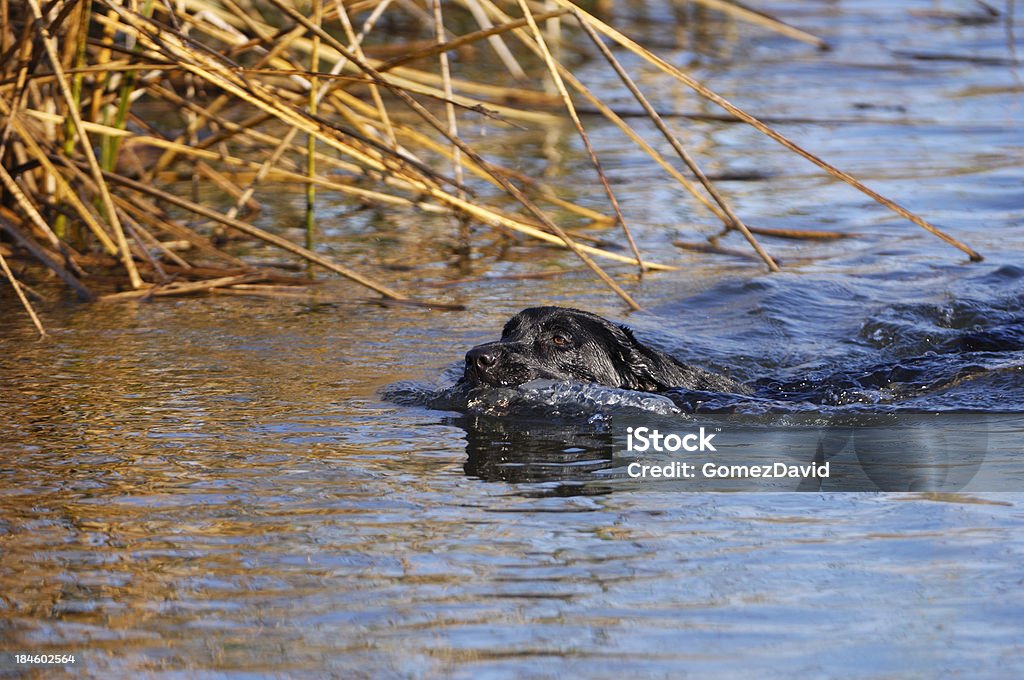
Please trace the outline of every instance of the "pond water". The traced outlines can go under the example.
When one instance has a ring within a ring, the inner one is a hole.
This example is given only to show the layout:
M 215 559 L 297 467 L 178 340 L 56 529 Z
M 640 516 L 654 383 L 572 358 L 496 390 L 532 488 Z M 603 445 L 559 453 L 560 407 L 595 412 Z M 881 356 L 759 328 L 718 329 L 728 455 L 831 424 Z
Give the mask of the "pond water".
M 710 170 L 746 221 L 759 226 L 835 230 L 856 238 L 816 243 L 763 239 L 785 270 L 770 276 L 748 259 L 678 251 L 673 240 L 698 241 L 715 229 L 644 159 L 599 125 L 593 130 L 642 251 L 682 269 L 633 280 L 615 268 L 646 311 L 632 314 L 566 254 L 480 234 L 482 249 L 469 268 L 451 266 L 452 227 L 444 220 L 331 206 L 324 251 L 426 296 L 467 305 L 465 313 L 368 305 L 344 282 L 326 282 L 316 295 L 294 299 L 202 298 L 88 306 L 53 303 L 41 311 L 53 339 L 39 343 L 9 294 L 0 299 L 0 650 L 76 654 L 75 672 L 93 675 L 419 677 L 793 677 L 1015 677 L 1024 672 L 1024 491 L 933 493 L 690 493 L 610 479 L 604 462 L 573 456 L 611 406 L 599 399 L 560 419 L 451 410 L 423 397 L 454 382 L 467 348 L 496 337 L 509 315 L 534 304 L 571 304 L 630 324 L 642 339 L 687 361 L 730 374 L 784 401 L 810 401 L 826 409 L 999 413 L 989 432 L 1010 462 L 1024 440 L 1024 106 L 1016 25 L 972 2 L 775 2 L 758 4 L 830 41 L 829 53 L 697 10 L 625 3 L 616 10 L 667 57 L 806 146 L 955 234 L 987 257 L 978 264 L 739 124 L 681 119 L 672 121 Z M 601 201 L 571 130 L 496 133 L 485 138 L 523 171 L 549 171 L 596 206 Z M 663 110 L 711 112 L 692 95 L 642 72 Z M 297 224 L 298 192 L 267 212 L 263 226 Z M 606 84 L 610 99 L 629 109 L 597 62 L 584 62 L 579 75 Z M 549 272 L 562 264 L 573 271 L 528 280 L 509 275 Z M 561 159 L 544 155 L 554 133 Z M 417 265 L 373 269 L 371 262 Z

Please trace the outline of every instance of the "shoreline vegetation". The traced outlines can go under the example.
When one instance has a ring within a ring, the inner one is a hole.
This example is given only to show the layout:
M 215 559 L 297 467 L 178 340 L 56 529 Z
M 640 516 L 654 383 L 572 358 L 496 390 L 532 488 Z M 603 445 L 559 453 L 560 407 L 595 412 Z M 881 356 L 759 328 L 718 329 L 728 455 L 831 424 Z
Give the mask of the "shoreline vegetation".
M 216 291 L 247 295 L 286 295 L 320 268 L 352 281 L 386 302 L 451 308 L 417 292 L 401 291 L 317 251 L 317 201 L 330 192 L 369 207 L 449 215 L 463 253 L 473 250 L 471 227 L 487 227 L 518 240 L 530 240 L 569 250 L 629 307 L 640 308 L 605 267 L 618 264 L 618 276 L 675 268 L 640 253 L 583 120 L 600 115 L 686 191 L 722 230 L 705 242 L 676 244 L 691 251 L 748 255 L 772 272 L 779 266 L 758 238 L 833 239 L 850 234 L 753 228 L 742 221 L 620 61 L 621 55 L 658 72 L 660 84 L 686 87 L 722 109 L 723 119 L 746 124 L 978 261 L 979 253 L 800 146 L 606 23 L 607 8 L 561 0 L 450 0 L 50 0 L 0 1 L 0 271 L 42 336 L 46 334 L 32 303 L 46 299 L 11 268 L 11 261 L 39 263 L 85 301 L 174 296 Z M 559 197 L 559 187 L 504 167 L 461 136 L 459 128 L 482 123 L 504 127 L 547 127 L 571 123 L 582 143 L 608 210 L 599 212 Z M 305 196 L 302 245 L 254 225 L 262 190 L 290 185 Z M 618 112 L 576 77 L 561 53 L 597 60 L 628 90 L 638 109 Z M 825 50 L 825 41 L 762 13 L 724 0 L 692 0 L 700 5 Z M 309 269 L 305 273 L 249 263 L 230 252 L 237 237 L 279 248 Z M 607 249 L 580 230 L 593 225 L 616 226 L 626 247 Z M 222 193 L 229 208 L 217 209 L 201 201 L 198 188 Z M 628 121 L 640 117 L 661 136 L 645 140 Z M 448 56 L 471 54 L 477 69 L 455 70 Z M 720 238 L 736 231 L 750 251 L 719 245 Z M 183 179 L 193 182 L 191 198 L 174 191 Z M 154 106 L 170 112 L 153 120 Z

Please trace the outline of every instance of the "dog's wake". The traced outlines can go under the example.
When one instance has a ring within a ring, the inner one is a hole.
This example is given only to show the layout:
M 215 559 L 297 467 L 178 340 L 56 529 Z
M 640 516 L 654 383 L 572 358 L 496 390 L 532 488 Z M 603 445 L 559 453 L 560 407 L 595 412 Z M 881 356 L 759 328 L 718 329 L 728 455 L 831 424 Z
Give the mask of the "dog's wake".
M 644 412 L 660 415 L 678 414 L 682 411 L 670 398 L 664 395 L 612 388 L 591 383 L 537 379 L 515 387 L 496 387 L 460 382 L 446 388 L 437 389 L 423 383 L 403 382 L 388 386 L 383 392 L 383 398 L 394 403 L 476 415 L 540 418 L 602 420 L 615 415 Z

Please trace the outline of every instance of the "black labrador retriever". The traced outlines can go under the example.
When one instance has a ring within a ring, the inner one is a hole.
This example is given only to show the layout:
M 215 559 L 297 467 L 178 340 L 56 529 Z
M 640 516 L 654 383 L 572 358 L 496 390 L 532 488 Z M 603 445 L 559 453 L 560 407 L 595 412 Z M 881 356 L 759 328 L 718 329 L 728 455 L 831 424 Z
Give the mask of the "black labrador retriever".
M 500 341 L 480 345 L 467 352 L 463 381 L 472 385 L 515 386 L 540 378 L 593 383 L 629 390 L 659 392 L 678 387 L 694 390 L 743 393 L 747 391 L 742 385 L 725 376 L 682 363 L 667 354 L 639 342 L 628 327 L 614 324 L 596 314 L 575 309 L 550 306 L 524 309 L 505 324 Z

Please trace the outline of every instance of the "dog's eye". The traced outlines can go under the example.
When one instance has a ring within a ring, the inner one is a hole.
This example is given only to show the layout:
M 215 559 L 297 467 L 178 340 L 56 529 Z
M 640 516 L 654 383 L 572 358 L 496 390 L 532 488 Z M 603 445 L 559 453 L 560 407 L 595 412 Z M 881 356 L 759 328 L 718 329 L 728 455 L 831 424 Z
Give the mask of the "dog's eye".
M 556 334 L 552 336 L 551 340 L 553 344 L 560 347 L 569 345 L 570 341 L 568 337 L 562 334 Z

